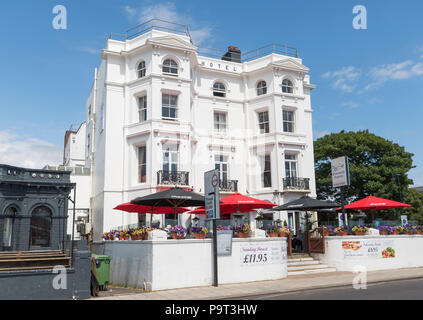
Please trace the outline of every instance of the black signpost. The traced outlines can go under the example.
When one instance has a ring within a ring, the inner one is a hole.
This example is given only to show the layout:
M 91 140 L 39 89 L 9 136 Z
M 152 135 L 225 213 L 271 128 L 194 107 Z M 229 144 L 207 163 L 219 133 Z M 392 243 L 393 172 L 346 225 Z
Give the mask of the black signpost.
M 349 164 L 348 157 L 344 156 L 344 157 L 337 158 L 332 160 L 331 164 L 332 178 L 333 188 L 340 188 L 341 192 L 341 199 L 342 213 L 343 225 L 348 228 L 347 224 L 345 208 L 345 191 L 346 187 L 350 185 L 350 179 Z
M 217 243 L 217 231 L 216 220 L 220 219 L 220 206 L 219 183 L 219 170 L 207 171 L 204 175 L 205 191 L 205 210 L 208 217 L 212 222 L 213 236 L 213 261 L 214 277 L 213 286 L 218 287 L 218 266 Z

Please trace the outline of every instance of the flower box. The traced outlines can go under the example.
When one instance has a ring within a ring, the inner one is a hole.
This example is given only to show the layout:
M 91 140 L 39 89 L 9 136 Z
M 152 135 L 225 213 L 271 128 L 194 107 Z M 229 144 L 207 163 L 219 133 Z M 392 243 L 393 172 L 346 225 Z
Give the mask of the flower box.
M 274 238 L 279 237 L 279 233 L 277 232 L 270 232 L 268 233 L 269 237 Z
M 185 234 L 183 234 L 171 233 L 172 238 L 176 240 L 180 240 L 185 238 Z
M 193 233 L 195 239 L 205 239 L 207 235 L 208 234 L 202 233 Z
M 379 234 L 384 236 L 389 235 L 389 231 L 387 230 L 381 230 L 380 229 Z
M 249 232 L 237 232 L 237 237 L 240 238 L 248 238 L 249 236 Z

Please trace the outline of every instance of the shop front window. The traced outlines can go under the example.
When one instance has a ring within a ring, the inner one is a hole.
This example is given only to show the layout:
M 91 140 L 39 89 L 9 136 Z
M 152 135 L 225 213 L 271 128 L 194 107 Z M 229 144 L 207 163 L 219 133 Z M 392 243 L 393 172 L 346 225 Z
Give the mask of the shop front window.
M 50 240 L 52 221 L 52 213 L 50 209 L 44 206 L 41 206 L 34 209 L 31 215 L 30 230 L 30 248 L 45 248 L 50 247 Z

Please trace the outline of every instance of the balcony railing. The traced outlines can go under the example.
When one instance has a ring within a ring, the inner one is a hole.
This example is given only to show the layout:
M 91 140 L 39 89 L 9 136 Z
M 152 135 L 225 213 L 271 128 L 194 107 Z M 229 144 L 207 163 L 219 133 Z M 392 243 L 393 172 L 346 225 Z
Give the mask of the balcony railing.
M 304 191 L 309 190 L 310 190 L 310 179 L 308 178 L 284 178 L 283 181 L 283 186 L 284 190 Z
M 220 191 L 227 192 L 238 192 L 238 180 L 221 180 L 219 183 L 219 185 Z
M 189 172 L 181 171 L 165 171 L 161 170 L 157 172 L 157 184 L 160 185 L 181 185 L 188 186 L 189 184 Z

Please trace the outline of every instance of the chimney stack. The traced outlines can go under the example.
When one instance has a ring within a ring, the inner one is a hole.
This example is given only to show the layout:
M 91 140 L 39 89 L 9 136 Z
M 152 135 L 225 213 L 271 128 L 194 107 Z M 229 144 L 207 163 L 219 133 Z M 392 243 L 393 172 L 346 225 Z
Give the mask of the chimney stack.
M 228 50 L 222 58 L 222 60 L 226 61 L 230 61 L 234 62 L 241 63 L 241 51 L 237 48 L 239 47 L 230 46 L 229 45 Z

